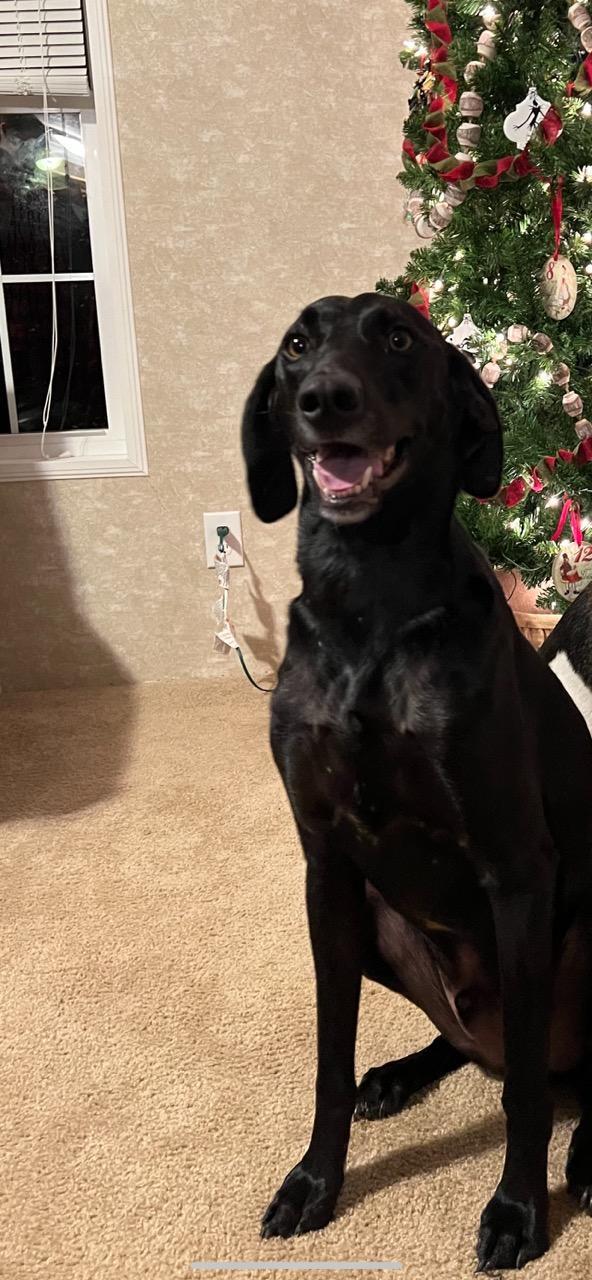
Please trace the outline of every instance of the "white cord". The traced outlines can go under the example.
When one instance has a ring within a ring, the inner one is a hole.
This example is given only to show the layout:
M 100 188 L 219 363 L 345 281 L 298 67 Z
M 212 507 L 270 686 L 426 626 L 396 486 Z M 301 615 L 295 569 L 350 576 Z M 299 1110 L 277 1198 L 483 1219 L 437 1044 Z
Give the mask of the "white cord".
M 51 157 L 50 146 L 50 130 L 47 70 L 42 22 L 42 7 L 45 15 L 45 0 L 37 0 L 37 10 L 40 46 L 43 92 L 43 116 L 45 133 L 46 177 L 48 208 L 49 238 L 51 270 L 52 306 L 52 330 L 50 375 L 42 417 L 41 454 L 42 458 L 47 459 L 49 455 L 45 452 L 45 439 L 52 406 L 54 380 L 57 360 L 58 341 L 57 292 L 56 285 L 53 180 L 53 172 L 49 162 Z

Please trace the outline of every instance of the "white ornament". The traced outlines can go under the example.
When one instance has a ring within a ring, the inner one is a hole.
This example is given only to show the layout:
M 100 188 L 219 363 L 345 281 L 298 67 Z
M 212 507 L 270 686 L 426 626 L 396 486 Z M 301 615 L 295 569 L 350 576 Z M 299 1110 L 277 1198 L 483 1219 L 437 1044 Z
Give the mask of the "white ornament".
M 500 15 L 493 5 L 488 4 L 481 12 L 480 16 L 488 30 L 494 30 L 500 19 Z
M 494 387 L 498 381 L 501 375 L 500 365 L 493 361 L 489 361 L 484 365 L 481 372 L 481 376 L 484 383 L 490 388 Z
M 470 118 L 477 119 L 482 115 L 484 108 L 484 101 L 480 94 L 473 91 L 466 91 L 461 94 L 459 102 L 459 109 L 461 114 Z
M 479 334 L 479 330 L 473 321 L 470 313 L 465 313 L 461 322 L 455 328 L 448 340 L 453 346 L 461 348 L 467 341 Z
M 561 547 L 553 563 L 552 575 L 555 588 L 563 598 L 572 601 L 581 593 L 592 579 L 592 545 L 584 542 L 580 547 L 574 542 L 565 542 Z
M 451 222 L 453 215 L 453 208 L 444 200 L 441 201 L 430 211 L 429 218 L 430 225 L 438 231 L 444 230 Z
M 481 126 L 476 123 L 464 122 L 458 127 L 456 135 L 458 142 L 461 147 L 468 147 L 472 148 L 478 146 L 481 134 Z
M 535 87 L 531 87 L 528 91 L 527 97 L 519 103 L 512 113 L 505 119 L 503 129 L 505 136 L 522 150 L 526 147 L 534 131 L 542 121 L 550 109 L 552 104 L 541 97 Z
M 570 378 L 570 368 L 564 363 L 560 363 L 552 372 L 552 379 L 555 384 L 559 386 L 565 386 L 569 384 Z
M 445 196 L 445 202 L 454 208 L 462 204 L 465 200 L 467 196 L 467 192 L 461 189 L 461 187 L 456 184 L 450 184 L 446 187 Z
M 406 211 L 412 218 L 417 216 L 423 211 L 425 202 L 423 194 L 417 191 L 413 191 L 409 195 L 406 202 Z
M 570 261 L 562 255 L 548 259 L 543 268 L 541 279 L 541 295 L 545 311 L 554 320 L 563 320 L 571 314 L 576 304 L 578 290 L 576 273 Z
M 465 81 L 468 85 L 472 85 L 476 76 L 479 72 L 486 64 L 482 60 L 477 61 L 475 60 L 468 63 L 467 64 L 464 71 L 464 77 Z
M 578 437 L 581 440 L 592 437 L 592 422 L 585 418 L 583 418 L 575 423 L 575 430 Z
M 583 402 L 580 396 L 576 392 L 570 391 L 563 396 L 562 403 L 565 413 L 569 416 L 579 418 L 583 410 Z
M 523 324 L 514 324 L 509 327 L 507 331 L 507 338 L 510 343 L 521 343 L 527 340 L 530 334 L 530 332 L 527 326 Z
M 571 5 L 568 11 L 568 18 L 571 23 L 578 31 L 582 30 L 589 25 L 592 19 L 588 10 L 584 4 L 580 3 L 576 3 Z
M 491 60 L 495 57 L 496 49 L 496 43 L 495 36 L 490 30 L 484 30 L 479 37 L 477 48 L 478 52 L 481 56 Z
M 413 224 L 418 235 L 424 239 L 432 239 L 436 234 L 436 230 L 431 225 L 426 216 L 423 214 L 415 218 Z

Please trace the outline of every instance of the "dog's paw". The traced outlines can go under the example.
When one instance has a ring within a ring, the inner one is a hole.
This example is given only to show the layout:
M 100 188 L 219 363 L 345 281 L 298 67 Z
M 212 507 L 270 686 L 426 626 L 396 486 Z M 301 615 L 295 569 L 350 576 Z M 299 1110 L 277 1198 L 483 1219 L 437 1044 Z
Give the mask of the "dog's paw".
M 342 1175 L 339 1179 L 313 1175 L 300 1163 L 289 1173 L 264 1214 L 261 1226 L 261 1237 L 266 1238 L 279 1236 L 285 1238 L 321 1229 L 329 1223 L 332 1217 L 342 1181 Z
M 372 1120 L 383 1119 L 396 1114 L 404 1107 L 410 1095 L 409 1087 L 398 1072 L 396 1063 L 388 1063 L 383 1066 L 367 1071 L 358 1086 L 353 1120 Z
M 573 1133 L 569 1149 L 566 1168 L 566 1175 L 569 1191 L 577 1200 L 582 1210 L 592 1216 L 592 1132 L 589 1125 L 580 1124 Z
M 546 1208 L 535 1204 L 534 1200 L 520 1201 L 511 1199 L 499 1188 L 482 1213 L 477 1249 L 478 1271 L 487 1272 L 509 1269 L 520 1269 L 546 1252 L 549 1246 Z

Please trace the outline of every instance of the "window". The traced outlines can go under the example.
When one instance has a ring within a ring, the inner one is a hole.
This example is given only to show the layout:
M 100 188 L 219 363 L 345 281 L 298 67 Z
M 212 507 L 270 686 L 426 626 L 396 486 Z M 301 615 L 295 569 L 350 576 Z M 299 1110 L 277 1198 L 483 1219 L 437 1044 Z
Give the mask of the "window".
M 83 93 L 87 85 L 81 0 L 69 0 L 56 11 L 56 0 L 15 0 L 21 22 L 14 23 L 15 1 L 0 0 L 0 479 L 147 473 L 127 258 L 121 182 L 105 0 L 87 0 L 85 30 L 91 70 L 91 96 Z M 50 414 L 43 438 L 42 417 L 51 370 L 54 283 L 58 339 Z M 16 60 L 9 40 L 23 41 L 27 32 L 25 62 L 7 72 L 5 54 Z M 21 94 L 23 73 L 33 91 L 45 80 L 49 92 L 47 133 L 42 98 L 34 93 Z M 48 169 L 51 173 L 54 241 L 55 282 L 51 269 Z M 46 57 L 40 57 L 39 5 L 41 9 Z M 14 74 L 16 93 L 5 92 L 8 75 Z M 78 96 L 55 90 L 78 88 Z M 78 42 L 74 57 L 69 40 Z

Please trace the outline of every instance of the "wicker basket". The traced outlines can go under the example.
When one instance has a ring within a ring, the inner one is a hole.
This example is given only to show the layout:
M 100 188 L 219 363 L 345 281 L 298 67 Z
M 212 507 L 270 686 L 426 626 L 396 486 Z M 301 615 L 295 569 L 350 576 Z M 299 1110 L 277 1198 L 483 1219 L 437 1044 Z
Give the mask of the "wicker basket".
M 553 631 L 559 620 L 559 616 L 554 614 L 540 611 L 530 613 L 528 612 L 516 611 L 515 616 L 519 629 L 528 641 L 537 649 L 541 647 Z

